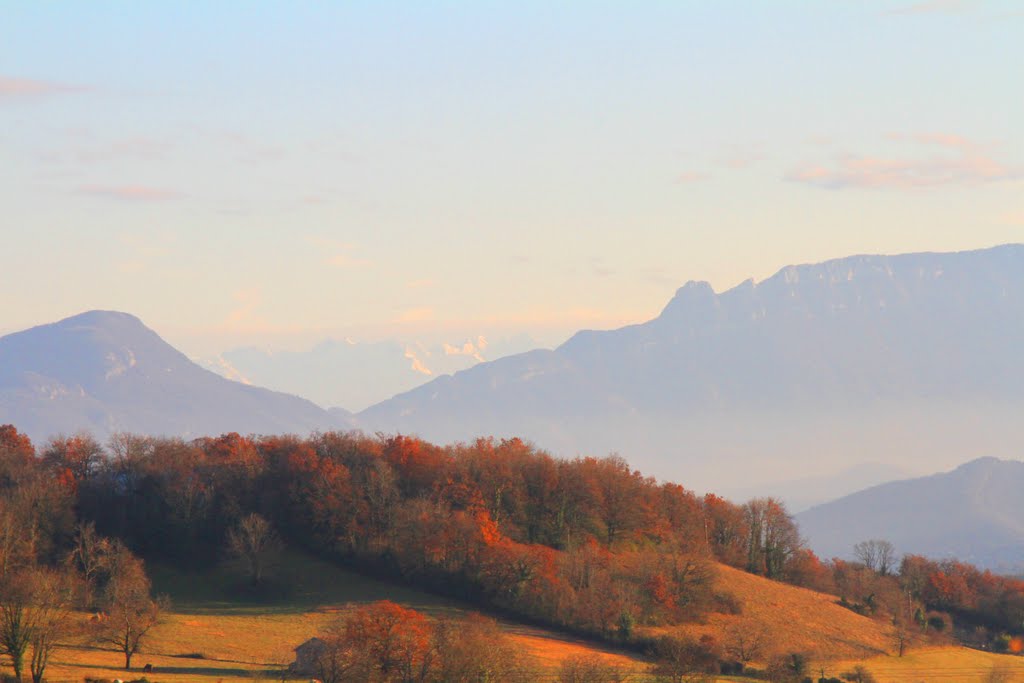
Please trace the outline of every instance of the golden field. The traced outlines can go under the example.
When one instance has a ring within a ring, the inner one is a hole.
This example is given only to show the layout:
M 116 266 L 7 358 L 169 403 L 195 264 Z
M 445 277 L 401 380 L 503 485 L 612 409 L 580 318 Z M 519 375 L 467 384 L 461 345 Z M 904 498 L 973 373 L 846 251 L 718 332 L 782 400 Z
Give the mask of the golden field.
M 136 679 L 147 662 L 156 667 L 148 680 L 206 683 L 281 679 L 281 671 L 293 658 L 292 649 L 343 616 L 354 605 L 386 598 L 437 617 L 467 613 L 471 607 L 395 584 L 366 577 L 305 556 L 291 555 L 282 570 L 282 579 L 291 587 L 287 597 L 259 602 L 229 597 L 230 576 L 220 571 L 191 576 L 156 567 L 150 568 L 156 590 L 172 596 L 172 608 L 133 660 L 133 673 L 123 671 L 121 653 L 82 643 L 57 651 L 48 671 L 48 680 L 81 682 L 84 677 Z M 982 652 L 958 647 L 924 647 L 912 649 L 903 658 L 895 657 L 886 625 L 838 606 L 834 596 L 773 582 L 728 567 L 718 566 L 717 590 L 732 594 L 743 608 L 740 615 L 713 614 L 703 623 L 686 624 L 668 629 L 640 629 L 645 633 L 682 632 L 698 637 L 707 633 L 724 640 L 732 627 L 760 628 L 769 634 L 766 653 L 806 652 L 812 656 L 815 681 L 823 667 L 827 676 L 837 676 L 861 663 L 883 683 L 945 681 L 988 683 L 1024 682 L 1024 658 Z M 505 621 L 501 625 L 526 651 L 545 680 L 553 680 L 561 660 L 574 655 L 595 655 L 635 673 L 634 682 L 644 681 L 650 664 L 640 657 L 544 629 Z
M 281 679 L 281 671 L 294 659 L 292 649 L 322 631 L 353 606 L 386 598 L 436 617 L 455 616 L 473 611 L 470 607 L 395 584 L 366 577 L 305 556 L 290 555 L 281 576 L 291 587 L 287 597 L 262 603 L 225 599 L 230 578 L 221 571 L 188 576 L 159 567 L 151 567 L 155 590 L 172 596 L 172 610 L 144 642 L 143 651 L 133 657 L 133 672 L 123 671 L 123 654 L 82 642 L 56 652 L 46 675 L 53 682 L 73 681 L 80 683 L 85 678 L 141 678 L 143 665 L 152 663 L 156 672 L 145 676 L 154 682 L 175 681 L 206 683 Z M 503 621 L 501 626 L 527 651 L 538 671 L 553 676 L 562 660 L 573 655 L 595 655 L 633 671 L 646 670 L 647 663 L 633 656 L 544 629 Z

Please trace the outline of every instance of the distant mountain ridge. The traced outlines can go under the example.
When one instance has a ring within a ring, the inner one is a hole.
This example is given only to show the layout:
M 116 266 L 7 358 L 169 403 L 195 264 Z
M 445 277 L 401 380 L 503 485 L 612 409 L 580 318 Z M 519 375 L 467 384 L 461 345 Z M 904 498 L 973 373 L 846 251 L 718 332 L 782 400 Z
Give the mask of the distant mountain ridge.
M 101 439 L 117 430 L 160 435 L 196 436 L 231 431 L 259 433 L 306 432 L 351 424 L 347 415 L 326 412 L 305 399 L 229 381 L 194 364 L 131 314 L 109 311 L 91 311 L 53 323 L 0 337 L 0 423 L 13 423 L 37 441 L 61 432 L 88 430 Z
M 936 558 L 951 557 L 991 568 L 1020 570 L 1024 563 L 1024 462 L 983 457 L 964 464 L 949 472 L 881 484 L 814 507 L 796 516 L 797 520 L 812 549 L 821 556 L 850 558 L 854 543 L 875 538 L 891 541 L 899 553 L 919 554 Z
M 784 490 L 786 476 L 803 482 L 802 505 L 811 505 L 856 488 L 820 484 L 861 463 L 875 462 L 909 471 L 930 471 L 962 461 L 964 453 L 1013 457 L 1024 431 L 1024 244 L 967 252 L 848 257 L 815 265 L 789 266 L 759 284 L 749 281 L 718 295 L 704 282 L 682 286 L 656 319 L 616 330 L 579 332 L 555 350 L 536 350 L 483 363 L 433 381 L 352 415 L 341 409 L 324 410 L 304 399 L 226 380 L 195 365 L 131 315 L 98 310 L 0 338 L 0 422 L 12 422 L 37 439 L 62 431 L 91 430 L 101 437 L 113 431 L 193 435 L 233 431 L 266 433 L 354 427 L 411 434 L 444 443 L 490 435 L 524 437 L 559 455 L 619 453 L 643 472 L 727 495 L 748 495 L 768 482 Z
M 1024 402 L 1024 244 L 966 252 L 847 257 L 819 264 L 786 267 L 761 283 L 750 281 L 717 295 L 707 283 L 691 282 L 681 287 L 655 320 L 610 331 L 581 331 L 554 351 L 534 351 L 487 363 L 433 381 L 357 414 L 368 428 L 404 431 L 447 442 L 480 434 L 523 435 L 560 453 L 619 451 L 635 465 L 665 477 L 685 480 L 685 471 L 715 489 L 748 488 L 784 466 L 805 468 L 800 476 L 824 474 L 823 464 L 830 463 L 834 470 L 867 460 L 914 460 L 918 470 L 932 457 L 945 464 L 961 457 L 981 425 L 989 432 L 974 445 L 1004 448 L 1024 431 L 1009 420 Z M 742 468 L 725 476 L 714 473 L 723 459 Z

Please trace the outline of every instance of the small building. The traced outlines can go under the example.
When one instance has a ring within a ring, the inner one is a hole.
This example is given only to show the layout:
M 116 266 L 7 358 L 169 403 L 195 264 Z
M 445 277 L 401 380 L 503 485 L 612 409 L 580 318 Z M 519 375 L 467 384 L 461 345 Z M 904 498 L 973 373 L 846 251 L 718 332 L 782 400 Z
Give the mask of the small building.
M 288 668 L 289 673 L 305 676 L 315 676 L 318 672 L 318 660 L 324 651 L 326 643 L 320 639 L 314 636 L 294 649 L 296 659 Z

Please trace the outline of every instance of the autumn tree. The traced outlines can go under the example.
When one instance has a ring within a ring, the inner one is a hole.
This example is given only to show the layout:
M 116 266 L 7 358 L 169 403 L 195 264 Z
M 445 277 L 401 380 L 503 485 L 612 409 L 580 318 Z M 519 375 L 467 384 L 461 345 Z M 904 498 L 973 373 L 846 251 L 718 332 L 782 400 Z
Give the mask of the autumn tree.
M 705 495 L 702 501 L 703 515 L 703 530 L 706 542 L 717 559 L 726 564 L 737 567 L 744 567 L 748 554 L 747 540 L 748 534 L 747 520 L 743 509 L 720 497 L 710 493 Z
M 525 683 L 529 678 L 528 670 L 521 650 L 501 629 L 495 621 L 477 614 L 473 614 L 464 619 L 444 619 L 434 626 L 435 670 L 434 679 L 447 683 L 468 683 L 493 682 Z
M 435 653 L 429 620 L 422 614 L 385 600 L 359 608 L 348 619 L 345 626 L 345 637 L 365 658 L 368 673 L 384 681 L 399 683 L 421 683 L 428 679 Z
M 60 474 L 67 474 L 75 483 L 83 481 L 93 476 L 98 470 L 105 457 L 105 453 L 101 444 L 88 433 L 83 432 L 72 436 L 61 435 L 51 438 L 43 448 L 41 455 L 43 463 L 52 470 Z
M 626 461 L 620 456 L 609 456 L 601 459 L 585 458 L 583 464 L 586 475 L 592 479 L 595 491 L 594 504 L 595 515 L 603 532 L 603 542 L 611 549 L 617 542 L 626 538 L 642 526 L 651 501 L 646 494 L 652 483 L 645 481 L 638 471 L 632 471 Z

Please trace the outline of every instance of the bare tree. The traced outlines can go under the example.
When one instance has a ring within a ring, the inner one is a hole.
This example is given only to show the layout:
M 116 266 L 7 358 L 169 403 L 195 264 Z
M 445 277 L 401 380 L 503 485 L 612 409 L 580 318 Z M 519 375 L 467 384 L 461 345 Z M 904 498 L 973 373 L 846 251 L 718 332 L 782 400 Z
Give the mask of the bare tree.
M 852 670 L 842 674 L 842 679 L 854 683 L 876 683 L 876 679 L 872 673 L 864 666 L 860 664 L 856 664 Z
M 73 546 L 67 557 L 67 563 L 78 572 L 83 579 L 82 590 L 84 607 L 92 608 L 99 578 L 107 567 L 114 549 L 110 540 L 97 534 L 93 522 L 79 524 L 77 528 Z
M 435 625 L 433 635 L 436 658 L 437 679 L 450 683 L 478 683 L 482 681 L 499 681 L 511 683 L 524 683 L 531 679 L 521 650 L 498 625 L 494 620 L 475 614 L 460 620 L 443 619 Z M 594 679 L 595 683 L 617 683 L 621 678 Z
M 912 645 L 914 640 L 913 623 L 904 609 L 899 609 L 894 616 L 892 621 L 893 627 L 890 633 L 893 644 L 897 651 L 897 656 L 903 657 L 907 649 Z
M 653 651 L 656 662 L 653 671 L 658 680 L 673 683 L 701 683 L 713 681 L 717 663 L 714 653 L 697 641 L 669 636 L 663 636 L 655 642 Z
M 872 539 L 855 544 L 853 550 L 855 557 L 868 568 L 883 576 L 890 574 L 894 567 L 896 560 L 895 548 L 891 542 L 881 539 Z
M 344 622 L 340 622 L 331 626 L 321 638 L 322 646 L 315 658 L 315 671 L 317 679 L 324 683 L 347 683 L 367 679 L 367 672 L 362 654 L 345 636 Z
M 747 571 L 761 574 L 773 579 L 781 579 L 786 571 L 789 561 L 797 551 L 804 547 L 804 540 L 800 537 L 797 525 L 786 509 L 783 503 L 773 498 L 758 498 L 750 501 L 743 506 L 744 516 L 748 528 L 747 547 Z
M 5 575 L 0 582 L 0 654 L 8 657 L 14 672 L 15 679 L 21 681 L 24 669 L 24 657 L 31 641 L 32 629 L 32 615 L 31 608 L 32 598 L 28 572 L 18 572 Z
M 727 655 L 745 666 L 750 662 L 758 658 L 763 654 L 768 638 L 766 630 L 760 625 L 754 622 L 733 624 L 725 632 L 724 650 Z
M 102 628 L 100 636 L 102 640 L 115 646 L 125 657 L 125 669 L 130 670 L 131 658 L 139 650 L 143 640 L 154 626 L 159 623 L 162 610 L 165 606 L 162 601 L 154 601 L 150 595 L 151 585 L 141 562 L 125 549 L 120 548 L 112 556 L 109 580 L 104 591 L 103 604 L 109 616 Z
M 26 525 L 20 510 L 13 500 L 6 498 L 0 498 L 0 580 L 4 579 L 22 564 L 30 553 L 29 540 L 26 536 Z
M 229 531 L 227 542 L 230 554 L 243 564 L 246 574 L 254 585 L 260 585 L 267 571 L 277 559 L 282 548 L 282 543 L 268 520 L 254 513 L 243 518 L 236 527 Z
M 71 572 L 42 569 L 37 569 L 31 577 L 32 613 L 30 632 L 31 655 L 30 668 L 33 683 L 42 683 L 50 658 L 62 640 L 77 630 L 75 621 L 72 617 L 76 587 L 75 577 Z

